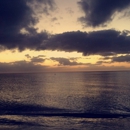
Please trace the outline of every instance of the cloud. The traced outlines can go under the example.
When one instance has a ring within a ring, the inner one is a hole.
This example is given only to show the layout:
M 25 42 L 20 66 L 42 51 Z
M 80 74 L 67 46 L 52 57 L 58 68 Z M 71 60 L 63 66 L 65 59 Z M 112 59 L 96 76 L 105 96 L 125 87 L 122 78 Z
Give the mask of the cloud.
M 25 57 L 26 57 L 31 60 L 29 61 L 32 63 L 42 63 L 47 59 L 45 58 L 46 59 L 41 58 L 46 56 L 44 55 L 40 55 L 31 57 L 29 54 L 26 54 Z
M 2 72 L 6 73 L 4 72 L 31 72 L 44 71 L 46 70 L 48 66 L 41 65 L 40 63 L 44 63 L 47 58 L 42 58 L 46 56 L 44 55 L 40 55 L 31 57 L 29 54 L 26 54 L 25 57 L 26 57 L 30 60 L 29 61 L 23 60 L 16 61 L 7 63 L 5 62 L 0 62 L 0 73 Z
M 130 55 L 128 54 L 126 55 L 120 55 L 122 56 L 115 55 L 111 56 L 110 54 L 110 56 L 106 56 L 102 58 L 100 58 L 98 62 L 107 63 L 120 62 L 130 62 Z
M 103 25 L 112 20 L 115 13 L 120 12 L 125 9 L 129 8 L 130 6 L 130 0 L 80 0 L 78 3 L 85 14 L 85 16 L 79 18 L 79 20 L 85 24 L 85 25 L 90 26 L 96 27 L 97 26 Z
M 99 60 L 103 60 L 103 61 L 107 60 L 111 60 L 112 59 L 111 55 L 109 56 L 104 56 L 103 58 L 99 58 Z
M 8 63 L 4 62 L 0 62 L 0 73 L 16 73 L 21 72 L 19 73 L 24 72 L 38 72 L 53 71 L 61 71 L 65 69 L 65 70 L 67 69 L 68 71 L 68 68 L 66 68 L 64 67 L 70 66 L 83 65 L 87 65 L 87 64 L 75 62 L 68 60 L 70 59 L 64 58 L 59 58 L 51 57 L 50 59 L 46 58 L 43 59 L 42 57 L 46 57 L 44 55 L 40 55 L 30 58 L 31 56 L 27 54 L 26 56 L 29 56 L 29 61 L 23 60 L 11 62 Z M 59 65 L 57 66 L 46 66 L 39 63 L 44 63 L 45 61 L 46 60 L 51 60 L 59 62 Z M 58 68 L 61 67 L 60 69 Z
M 4 63 L 0 62 L 0 73 L 4 73 L 7 72 L 5 73 L 16 72 L 35 72 L 40 71 L 40 72 L 45 70 L 46 68 L 46 66 L 38 65 L 40 64 L 35 64 L 32 62 L 28 62 L 24 60 L 20 61 L 17 61 L 8 63 Z
M 83 53 L 83 55 L 90 55 L 95 54 L 104 55 L 108 54 L 112 55 L 113 54 L 130 53 L 130 39 L 129 32 L 127 31 L 123 31 L 123 32 L 110 29 L 111 30 L 104 30 L 88 32 L 83 32 L 79 31 L 73 32 L 65 32 L 61 34 L 58 34 L 53 36 L 47 41 L 43 44 L 41 49 L 46 50 L 57 50 L 69 52 L 75 51 Z
M 57 21 L 58 19 L 55 17 L 54 17 L 50 20 L 53 22 Z
M 60 62 L 59 63 L 59 65 L 70 65 L 68 66 L 77 65 L 84 65 L 86 64 L 75 62 L 77 61 L 70 61 L 69 59 L 65 58 L 59 58 L 51 57 L 50 59 L 54 61 Z
M 123 55 L 125 56 L 120 56 L 114 57 L 112 58 L 112 62 L 130 62 L 130 55 Z
M 77 61 L 77 60 L 81 58 L 82 57 L 70 57 L 69 60 Z
M 27 48 L 32 49 L 37 48 L 38 44 L 40 44 L 46 39 L 47 39 L 49 34 L 45 31 L 38 33 L 36 28 L 33 27 L 35 26 L 39 19 L 39 15 L 35 13 L 38 13 L 36 12 L 46 13 L 51 11 L 52 10 L 53 10 L 54 1 L 52 0 L 12 0 L 14 1 L 8 0 L 3 0 L 5 1 L 0 1 L 0 49 L 12 49 L 17 48 L 21 51 Z
M 129 35 L 130 31 L 126 31 L 128 30 L 122 32 L 110 29 L 111 30 L 104 30 L 88 32 L 75 31 L 71 32 L 66 32 L 59 34 L 52 35 L 50 34 L 46 31 L 41 32 L 37 32 L 37 29 L 35 28 L 34 27 L 38 21 L 38 17 L 39 17 L 36 13 L 39 11 L 35 10 L 34 10 L 39 4 L 39 7 L 46 7 L 47 10 L 50 11 L 54 9 L 54 1 L 52 0 L 12 0 L 14 1 L 7 0 L 3 0 L 5 1 L 0 1 L 0 50 L 9 49 L 18 49 L 21 51 L 26 49 L 27 48 L 31 50 L 57 50 L 71 52 L 75 51 L 83 53 L 84 55 L 95 54 L 104 55 L 108 55 L 122 53 L 130 53 L 130 37 Z M 38 7 L 38 10 L 41 10 L 41 8 L 39 9 Z
M 29 59 L 32 57 L 28 54 L 26 54 L 25 57 L 27 57 Z
M 99 53 L 99 55 L 107 57 L 108 56 L 113 56 L 118 54 L 114 52 L 102 52 L 104 53 Z
M 34 57 L 29 61 L 23 60 L 12 62 L 7 63 L 5 62 L 0 62 L 0 73 L 7 73 L 30 72 L 37 72 L 54 71 L 71 71 L 75 70 L 73 67 L 73 66 L 77 67 L 76 66 L 80 67 L 79 66 L 81 67 L 77 69 L 76 70 L 83 71 L 99 70 L 103 71 L 104 69 L 105 71 L 112 70 L 126 70 L 130 69 L 129 67 L 119 66 L 113 66 L 112 64 L 110 65 L 111 62 L 102 61 L 98 61 L 98 62 L 94 64 L 90 63 L 81 63 L 74 61 L 70 61 L 70 59 L 64 58 L 58 58 L 52 57 L 50 58 L 51 60 L 59 62 L 59 65 L 57 66 L 50 66 L 52 67 L 41 65 L 42 64 L 37 64 L 35 63 L 40 63 L 45 61 L 46 59 L 43 61 L 38 60 L 38 58 L 39 56 L 35 57 Z M 130 62 L 130 55 L 126 55 L 126 58 L 125 56 L 121 56 L 113 59 L 113 62 L 126 62 Z M 104 63 L 109 63 L 109 65 L 111 66 L 106 66 L 102 64 Z M 72 66 L 72 69 L 68 68 L 68 66 L 70 67 Z M 109 58 L 112 59 L 112 57 Z
M 66 12 L 71 15 L 75 13 L 74 12 L 69 6 L 67 9 L 66 7 Z
M 106 61 L 102 60 L 103 61 L 98 61 L 94 64 L 97 65 L 101 65 L 105 63 L 109 64 L 109 66 L 111 62 L 110 61 Z
M 36 63 L 42 63 L 47 59 L 40 58 L 45 56 L 43 55 L 38 55 L 40 56 L 33 57 L 31 58 L 31 62 Z
M 83 71 L 85 69 L 87 71 L 115 71 L 128 70 L 130 69 L 130 67 L 120 66 L 115 66 L 113 65 L 107 66 L 99 64 L 90 64 L 90 65 L 85 68 L 87 69 L 83 68 Z
M 45 13 L 45 14 L 55 9 L 55 4 L 53 0 L 12 0 L 14 1 L 6 0 L 1 0 L 0 3 L 0 50 L 9 49 L 18 49 L 21 51 L 25 50 L 27 48 L 31 50 L 57 50 L 71 52 L 75 51 L 83 53 L 85 55 L 93 54 L 106 55 L 111 55 L 121 53 L 130 53 L 130 37 L 129 35 L 130 31 L 126 31 L 128 30 L 122 32 L 110 29 L 111 30 L 104 30 L 88 32 L 75 31 L 71 32 L 65 32 L 60 34 L 56 34 L 54 35 L 50 34 L 46 31 L 38 32 L 36 28 L 34 27 L 38 21 L 39 17 L 38 13 Z M 129 1 L 125 0 L 124 1 L 123 5 L 121 1 L 120 2 L 120 9 L 122 9 L 126 7 L 126 2 L 129 6 Z M 80 0 L 80 4 L 83 8 L 83 2 L 85 7 L 87 3 L 88 5 L 88 1 L 82 0 Z M 98 1 L 100 6 L 100 0 L 97 0 L 93 6 L 97 6 Z M 91 0 L 89 4 L 93 4 L 94 0 Z M 26 57 L 31 58 L 28 54 Z M 112 10 L 115 6 L 114 4 L 113 6 Z M 118 3 L 117 6 L 115 7 L 118 7 Z

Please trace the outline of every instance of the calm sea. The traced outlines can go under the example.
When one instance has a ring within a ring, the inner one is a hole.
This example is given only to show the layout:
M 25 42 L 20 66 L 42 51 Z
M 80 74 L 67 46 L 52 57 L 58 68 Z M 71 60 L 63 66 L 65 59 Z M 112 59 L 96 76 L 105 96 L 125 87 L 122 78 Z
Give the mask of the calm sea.
M 26 73 L 17 74 L 0 74 L 0 130 L 130 130 L 130 72 L 70 72 L 72 73 L 67 72 L 63 73 Z

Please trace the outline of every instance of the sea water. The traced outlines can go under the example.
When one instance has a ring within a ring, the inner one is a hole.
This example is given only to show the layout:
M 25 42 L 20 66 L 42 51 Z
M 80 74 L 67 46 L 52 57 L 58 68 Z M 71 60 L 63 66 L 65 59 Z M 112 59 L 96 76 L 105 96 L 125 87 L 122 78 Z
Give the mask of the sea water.
M 116 72 L 79 72 L 39 73 L 26 73 L 4 74 L 0 74 L 0 130 L 63 130 L 130 130 L 130 72 L 124 71 L 120 72 Z

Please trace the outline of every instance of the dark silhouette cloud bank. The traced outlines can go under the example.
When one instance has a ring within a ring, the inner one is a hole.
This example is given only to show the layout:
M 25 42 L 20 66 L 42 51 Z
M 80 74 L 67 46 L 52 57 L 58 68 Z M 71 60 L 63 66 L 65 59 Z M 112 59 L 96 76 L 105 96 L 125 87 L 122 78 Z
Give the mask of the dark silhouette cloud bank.
M 105 25 L 105 24 L 113 19 L 113 15 L 118 12 L 120 12 L 126 9 L 130 8 L 130 0 L 80 0 L 78 3 L 85 14 L 86 15 L 78 19 L 80 20 L 80 21 L 89 26 L 90 26 L 97 27 L 95 26 Z
M 35 50 L 57 50 L 70 52 L 75 51 L 83 53 L 83 55 L 95 54 L 104 55 L 108 54 L 129 53 L 130 51 L 130 34 L 129 36 L 130 31 L 126 30 L 127 31 L 119 31 L 112 29 L 96 31 L 88 32 L 75 31 L 69 32 L 64 32 L 60 34 L 53 34 L 55 35 L 50 34 L 46 31 L 38 32 L 34 26 L 38 23 L 39 17 L 38 13 L 49 15 L 49 13 L 55 9 L 55 2 L 52 0 L 2 0 L 0 2 L 0 50 L 9 49 L 17 49 L 22 51 L 26 49 Z M 85 17 L 80 18 L 87 24 L 91 26 L 98 26 L 105 23 L 111 19 L 113 15 L 116 11 L 120 12 L 121 11 L 128 8 L 130 4 L 130 0 L 125 0 L 121 1 L 115 0 L 114 1 L 108 0 L 107 1 L 103 0 L 81 0 L 78 2 L 85 13 Z M 37 59 L 33 59 L 34 61 Z
M 54 1 L 52 0 L 1 0 L 0 3 L 0 41 L 1 49 L 11 49 L 18 48 L 19 50 L 23 50 L 27 48 L 33 49 L 35 48 L 36 50 L 37 46 L 37 43 L 40 44 L 48 37 L 48 33 L 45 31 L 38 33 L 36 28 L 34 28 L 39 19 L 39 15 L 38 17 L 37 13 L 38 12 L 49 14 L 47 13 L 54 9 Z
M 55 35 L 51 38 L 49 39 L 47 43 L 43 45 L 43 49 L 56 50 L 60 50 L 70 52 L 74 51 L 81 52 L 85 55 L 93 54 L 97 54 L 106 55 L 106 53 L 110 54 L 111 56 L 111 53 L 129 53 L 130 51 L 130 40 L 129 31 L 119 32 L 121 31 L 111 30 L 101 30 L 99 31 L 95 31 L 87 33 L 88 32 L 79 32 L 81 31 L 73 32 L 66 32 L 61 34 Z

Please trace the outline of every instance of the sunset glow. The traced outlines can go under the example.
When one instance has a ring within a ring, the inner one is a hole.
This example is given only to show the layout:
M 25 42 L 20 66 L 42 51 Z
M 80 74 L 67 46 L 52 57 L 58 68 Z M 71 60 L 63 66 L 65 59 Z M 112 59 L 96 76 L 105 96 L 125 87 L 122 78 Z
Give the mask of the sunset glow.
M 93 1 L 89 2 L 86 0 L 71 0 L 67 1 L 55 0 L 51 0 L 48 2 L 43 1 L 45 0 L 37 1 L 33 0 L 29 2 L 30 1 L 18 1 L 10 4 L 5 2 L 0 2 L 2 7 L 4 5 L 9 12 L 11 9 L 13 14 L 1 12 L 2 18 L 3 22 L 0 26 L 1 30 L 0 45 L 1 52 L 0 59 L 0 72 L 4 72 L 3 70 L 14 72 L 13 68 L 17 68 L 17 70 L 20 70 L 19 66 L 24 66 L 28 67 L 31 72 L 35 67 L 35 71 L 38 71 L 43 67 L 42 71 L 50 71 L 54 69 L 56 71 L 63 71 L 65 70 L 70 71 L 75 70 L 73 71 L 104 70 L 130 70 L 130 54 L 129 56 L 130 48 L 130 36 L 129 15 L 130 1 L 123 2 L 123 6 L 116 4 L 110 11 L 109 4 L 111 7 L 111 3 L 107 3 L 108 11 L 99 8 L 99 7 L 106 8 L 102 7 L 102 3 L 98 2 L 93 5 Z M 37 70 L 37 64 L 40 68 Z M 28 64 L 31 64 L 30 68 Z M 16 6 L 17 8 L 12 8 Z M 88 6 L 90 8 L 85 8 Z M 104 13 L 109 12 L 106 14 Z

